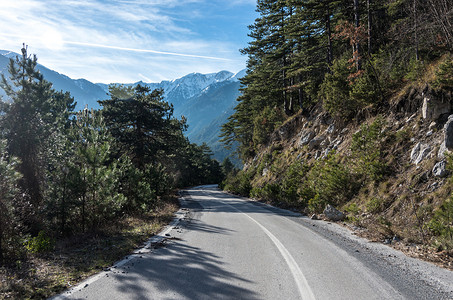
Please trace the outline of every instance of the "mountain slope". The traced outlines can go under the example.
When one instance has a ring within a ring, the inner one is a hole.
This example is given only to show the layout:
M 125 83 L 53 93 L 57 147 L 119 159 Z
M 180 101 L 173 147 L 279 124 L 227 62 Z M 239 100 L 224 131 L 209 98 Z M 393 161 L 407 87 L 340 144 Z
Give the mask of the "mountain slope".
M 188 128 L 187 135 L 191 141 L 199 144 L 204 142 L 208 144 L 215 154 L 215 158 L 221 161 L 232 152 L 224 148 L 222 143 L 219 142 L 219 137 L 221 126 L 234 111 L 235 101 L 239 95 L 239 90 L 240 82 L 232 80 L 214 84 L 205 89 L 202 93 L 194 97 L 190 98 L 184 106 L 180 106 L 179 109 L 175 109 L 176 115 L 183 115 L 187 118 L 189 127 Z
M 233 112 L 239 92 L 240 83 L 238 79 L 245 75 L 245 69 L 236 74 L 226 71 L 208 74 L 192 73 L 174 80 L 157 83 L 150 83 L 140 82 L 124 84 L 126 86 L 135 86 L 139 84 L 146 86 L 152 89 L 162 89 L 165 100 L 174 105 L 174 115 L 179 118 L 183 115 L 187 118 L 189 127 L 186 134 L 192 142 L 200 144 L 204 142 L 213 150 L 215 158 L 221 161 L 227 156 L 231 154 L 231 150 L 226 150 L 219 141 L 220 127 Z M 98 100 L 108 99 L 108 84 L 96 84 L 84 79 L 72 79 L 67 76 L 49 69 L 42 65 L 38 64 L 38 68 L 46 80 L 51 81 L 55 90 L 69 91 L 77 103 L 76 110 L 80 110 L 87 106 L 91 108 L 99 109 Z M 8 78 L 8 70 L 9 58 L 14 58 L 20 54 L 9 51 L 0 50 L 0 72 Z M 0 96 L 5 97 L 4 91 L 0 89 Z
M 75 80 L 68 77 L 55 71 L 51 70 L 40 64 L 38 64 L 38 68 L 46 80 L 52 82 L 54 89 L 58 91 L 69 91 L 77 103 L 76 110 L 83 109 L 86 105 L 96 109 L 100 107 L 96 100 L 103 100 L 108 98 L 108 96 L 104 89 L 99 86 L 84 79 L 79 79 Z M 9 58 L 14 58 L 20 54 L 18 54 L 10 51 L 0 50 L 0 73 L 5 74 L 8 79 L 8 70 Z M 0 89 L 0 95 L 4 97 L 5 96 L 4 91 Z

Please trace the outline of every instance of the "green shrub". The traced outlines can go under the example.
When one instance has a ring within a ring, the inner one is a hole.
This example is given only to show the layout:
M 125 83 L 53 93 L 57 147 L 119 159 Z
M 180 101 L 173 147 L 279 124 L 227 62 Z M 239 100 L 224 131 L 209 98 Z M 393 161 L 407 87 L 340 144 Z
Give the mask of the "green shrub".
M 425 67 L 422 61 L 412 58 L 409 63 L 407 73 L 406 72 L 405 78 L 412 81 L 416 81 L 420 79 L 423 75 L 425 70 Z
M 320 196 L 320 194 L 315 194 L 315 196 L 314 197 L 309 199 L 308 202 L 308 208 L 311 212 L 320 213 L 322 212 L 328 203 L 328 201 Z
M 38 235 L 38 236 L 29 239 L 24 242 L 24 245 L 28 252 L 33 253 L 40 253 L 49 251 L 53 249 L 55 245 L 55 241 L 53 239 L 46 235 L 45 231 L 40 231 Z
M 387 171 L 387 166 L 384 161 L 382 155 L 382 141 L 384 136 L 383 129 L 385 122 L 382 117 L 378 117 L 374 122 L 369 125 L 367 124 L 362 125 L 359 131 L 352 136 L 352 141 L 351 146 L 352 156 L 355 161 L 356 170 L 361 174 L 372 180 L 377 181 L 381 180 Z
M 258 198 L 267 201 L 271 202 L 278 201 L 280 202 L 282 200 L 281 193 L 282 192 L 279 185 L 277 184 L 267 184 L 260 188 L 256 187 L 252 189 L 251 193 L 250 193 L 252 197 Z
M 438 71 L 437 69 L 435 78 L 432 83 L 435 88 L 438 89 L 450 90 L 451 92 L 453 89 L 453 59 L 450 57 L 442 63 L 439 66 Z
M 389 47 L 387 48 L 381 48 L 377 53 L 373 54 L 372 61 L 373 65 L 379 74 L 383 89 L 391 89 L 396 87 L 406 75 L 408 71 L 408 67 L 410 64 L 411 54 L 404 48 L 395 48 Z
M 368 105 L 377 103 L 382 95 L 382 89 L 380 85 L 380 78 L 377 77 L 377 73 L 372 63 L 364 64 L 364 69 L 351 79 L 350 65 L 346 59 L 337 59 L 331 67 L 331 73 L 327 73 L 320 87 L 319 96 L 323 99 L 323 108 L 333 116 L 346 120 L 353 118 L 358 111 Z
M 307 203 L 301 196 L 302 180 L 306 175 L 309 169 L 308 166 L 304 165 L 299 161 L 296 161 L 288 168 L 283 177 L 281 184 L 281 195 L 284 201 L 292 205 L 300 207 L 306 207 Z
M 376 77 L 373 68 L 372 64 L 367 64 L 364 69 L 362 74 L 356 78 L 351 84 L 350 98 L 356 103 L 357 109 L 360 109 L 368 105 L 378 103 L 382 92 L 380 87 L 379 78 Z
M 378 198 L 371 198 L 366 204 L 366 208 L 367 212 L 374 213 L 376 213 L 382 211 L 382 207 L 383 201 Z
M 348 201 L 357 191 L 358 185 L 353 175 L 349 170 L 347 166 L 340 162 L 339 158 L 333 150 L 327 157 L 326 159 L 317 161 L 307 175 L 304 191 L 309 195 L 311 193 L 315 195 L 308 201 L 310 211 L 319 212 L 328 204 L 340 205 Z
M 242 171 L 239 171 L 238 173 L 233 176 L 228 176 L 226 180 L 222 183 L 223 189 L 230 192 L 241 195 L 245 197 L 249 197 L 250 195 L 251 189 L 252 191 L 251 180 L 252 176 L 246 172 Z
M 345 207 L 345 209 L 346 211 L 351 214 L 356 215 L 358 214 L 360 210 L 357 204 L 356 203 L 352 203 Z

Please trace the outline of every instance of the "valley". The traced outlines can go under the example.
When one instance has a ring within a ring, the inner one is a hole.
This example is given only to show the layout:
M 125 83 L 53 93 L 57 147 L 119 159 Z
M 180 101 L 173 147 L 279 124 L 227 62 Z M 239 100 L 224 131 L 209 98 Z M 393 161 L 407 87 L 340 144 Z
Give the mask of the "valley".
M 239 79 L 246 74 L 244 69 L 236 74 L 226 71 L 221 71 L 217 73 L 205 74 L 193 73 L 177 79 L 155 83 L 138 82 L 134 83 L 112 83 L 127 86 L 135 86 L 139 84 L 153 89 L 162 89 L 164 100 L 174 105 L 174 115 L 178 117 L 184 116 L 187 120 L 188 128 L 185 134 L 192 142 L 199 144 L 205 143 L 212 149 L 214 157 L 221 162 L 227 157 L 231 157 L 233 150 L 226 150 L 219 140 L 221 126 L 233 112 L 239 92 Z M 52 83 L 54 90 L 69 92 L 77 103 L 75 110 L 81 110 L 85 107 L 99 109 L 98 100 L 105 100 L 109 98 L 108 84 L 93 83 L 83 79 L 72 79 L 64 75 L 38 64 L 38 68 L 46 80 Z M 10 58 L 16 58 L 19 54 L 10 51 L 0 50 L 0 72 L 8 78 L 7 66 Z M 0 89 L 0 96 L 6 99 L 4 91 Z M 238 164 L 238 158 L 232 158 Z

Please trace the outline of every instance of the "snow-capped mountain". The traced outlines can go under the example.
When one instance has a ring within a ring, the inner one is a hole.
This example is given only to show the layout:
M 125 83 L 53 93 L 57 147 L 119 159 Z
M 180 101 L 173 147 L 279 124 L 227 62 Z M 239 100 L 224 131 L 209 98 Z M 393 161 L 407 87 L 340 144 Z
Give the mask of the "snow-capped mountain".
M 186 117 L 189 126 L 186 134 L 191 141 L 199 144 L 206 142 L 212 149 L 216 158 L 221 161 L 232 152 L 224 149 L 219 141 L 220 127 L 232 113 L 239 93 L 239 79 L 245 75 L 245 69 L 235 74 L 228 71 L 223 71 L 208 74 L 192 73 L 174 80 L 168 80 L 157 83 L 147 83 L 141 82 L 123 84 L 127 86 L 145 85 L 153 89 L 163 89 L 165 100 L 174 105 L 174 115 L 179 118 L 183 115 Z M 98 100 L 108 99 L 108 84 L 96 84 L 84 79 L 72 79 L 67 76 L 49 69 L 39 64 L 38 68 L 44 76 L 44 78 L 52 83 L 55 90 L 69 91 L 77 103 L 76 110 L 83 109 L 86 105 L 90 108 L 100 109 Z M 14 58 L 19 55 L 13 52 L 0 50 L 0 72 L 8 78 L 8 70 L 9 58 Z M 4 90 L 0 89 L 0 96 L 5 96 Z
M 208 74 L 192 73 L 184 76 L 178 79 L 167 81 L 163 81 L 159 83 L 146 83 L 142 81 L 130 84 L 123 84 L 127 86 L 135 86 L 138 84 L 145 85 L 153 89 L 163 89 L 164 93 L 164 99 L 169 102 L 174 104 L 176 106 L 183 105 L 186 100 L 196 96 L 201 93 L 213 84 L 224 82 L 230 80 L 237 80 L 234 74 L 228 71 L 219 71 L 221 72 Z M 97 84 L 101 87 L 108 93 L 108 84 Z

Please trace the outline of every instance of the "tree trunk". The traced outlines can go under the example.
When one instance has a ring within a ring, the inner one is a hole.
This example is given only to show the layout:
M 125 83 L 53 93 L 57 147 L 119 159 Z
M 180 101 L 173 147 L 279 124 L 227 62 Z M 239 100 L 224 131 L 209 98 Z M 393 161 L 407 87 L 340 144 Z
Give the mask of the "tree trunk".
M 3 255 L 2 244 L 3 232 L 3 228 L 0 228 L 0 265 L 3 261 Z
M 419 48 L 418 33 L 418 29 L 417 10 L 417 0 L 414 0 L 413 3 L 414 24 L 414 31 L 415 47 L 415 51 L 416 59 L 418 62 L 419 58 Z
M 453 9 L 452 7 L 449 7 L 448 2 L 444 0 L 442 1 L 435 2 L 432 0 L 428 0 L 432 13 L 435 17 L 436 21 L 438 25 L 444 33 L 446 41 L 447 47 L 450 48 L 453 42 L 453 27 L 451 23 L 451 12 Z
M 371 3 L 372 0 L 367 0 L 367 5 L 368 23 L 368 54 L 370 57 L 373 51 L 372 48 L 373 47 L 372 42 L 372 20 Z
M 282 7 L 281 12 L 281 27 L 282 35 L 281 33 L 282 43 L 282 48 L 283 52 L 282 59 L 282 93 L 284 105 L 284 109 L 286 114 L 290 114 L 289 104 L 288 102 L 286 88 L 287 87 L 286 80 L 286 55 L 285 42 L 286 44 L 285 35 L 285 14 L 284 7 Z
M 326 28 L 328 39 L 328 43 L 327 60 L 328 66 L 330 66 L 332 65 L 333 57 L 332 40 L 331 33 L 331 29 L 330 14 L 328 10 L 327 13 L 325 17 L 326 24 Z
M 359 0 L 354 0 L 354 7 L 355 27 L 359 29 L 360 23 L 359 4 Z M 360 53 L 360 46 L 358 42 L 355 45 L 354 54 L 356 61 L 356 66 L 357 72 L 361 70 Z

